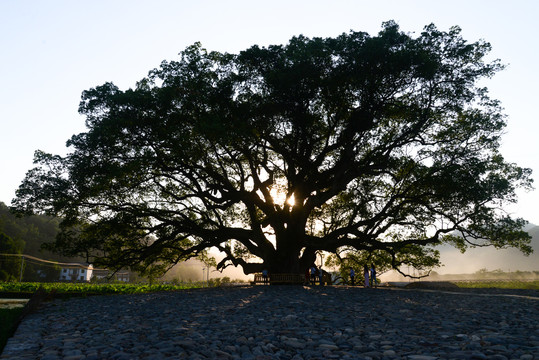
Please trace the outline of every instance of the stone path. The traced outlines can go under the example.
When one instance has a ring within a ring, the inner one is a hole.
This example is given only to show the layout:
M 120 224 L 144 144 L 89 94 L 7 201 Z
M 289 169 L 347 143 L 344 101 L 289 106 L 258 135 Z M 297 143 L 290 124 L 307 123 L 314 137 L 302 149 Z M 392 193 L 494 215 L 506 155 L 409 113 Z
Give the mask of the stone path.
M 539 292 L 513 292 L 512 297 L 496 293 L 489 296 L 479 295 L 471 291 L 461 293 L 333 287 L 254 286 L 206 289 L 136 295 L 99 296 L 54 301 L 45 305 L 41 310 L 25 318 L 14 337 L 10 339 L 0 359 L 85 360 L 98 359 L 295 359 L 399 359 L 422 360 L 447 359 L 539 359 Z

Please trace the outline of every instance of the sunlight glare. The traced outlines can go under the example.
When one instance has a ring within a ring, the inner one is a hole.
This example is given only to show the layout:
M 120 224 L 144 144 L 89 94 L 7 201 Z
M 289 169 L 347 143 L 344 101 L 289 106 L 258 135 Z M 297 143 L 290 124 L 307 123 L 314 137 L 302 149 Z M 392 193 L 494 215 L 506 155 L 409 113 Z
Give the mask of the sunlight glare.
M 282 206 L 286 203 L 290 206 L 294 206 L 295 204 L 294 194 L 292 194 L 287 200 L 286 195 L 286 193 L 277 188 L 272 188 L 270 192 L 270 194 L 272 197 L 275 204 Z
M 288 199 L 287 202 L 289 206 L 293 207 L 295 204 L 295 198 L 293 193 Z

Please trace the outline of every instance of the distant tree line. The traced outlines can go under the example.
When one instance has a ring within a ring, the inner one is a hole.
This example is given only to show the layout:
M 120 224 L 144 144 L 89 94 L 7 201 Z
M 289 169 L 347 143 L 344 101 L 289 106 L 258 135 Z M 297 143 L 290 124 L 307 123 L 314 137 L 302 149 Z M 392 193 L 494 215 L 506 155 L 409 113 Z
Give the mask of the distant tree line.
M 446 280 L 518 280 L 535 280 L 539 279 L 539 271 L 522 271 L 518 270 L 514 271 L 505 271 L 501 269 L 489 270 L 486 268 L 482 268 L 471 274 L 439 274 L 433 270 L 430 274 L 429 279 Z
M 0 254 L 25 254 L 53 261 L 64 262 L 71 262 L 75 260 L 47 250 L 45 244 L 54 242 L 55 238 L 59 231 L 59 219 L 42 215 L 18 217 L 11 213 L 8 206 L 0 201 Z M 19 279 L 21 260 L 19 257 L 12 257 L 0 256 L 0 281 L 11 281 Z M 25 279 L 38 277 L 37 270 L 40 269 L 43 276 L 54 277 L 54 273 L 59 269 L 46 268 L 29 262 L 25 262 L 24 267 Z

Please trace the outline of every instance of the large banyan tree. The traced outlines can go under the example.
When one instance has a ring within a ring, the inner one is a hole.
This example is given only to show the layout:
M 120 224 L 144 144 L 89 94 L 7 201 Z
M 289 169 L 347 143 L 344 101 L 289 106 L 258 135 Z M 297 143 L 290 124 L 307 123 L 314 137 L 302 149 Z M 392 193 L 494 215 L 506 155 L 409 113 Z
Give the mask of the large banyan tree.
M 209 52 L 196 43 L 182 52 L 179 61 L 165 61 L 132 89 L 123 91 L 110 82 L 83 92 L 79 110 L 86 118 L 87 132 L 75 135 L 67 142 L 70 152 L 64 157 L 36 151 L 35 168 L 29 171 L 12 204 L 19 212 L 40 212 L 62 218 L 61 232 L 52 247 L 66 254 L 85 254 L 98 264 L 144 270 L 156 265 L 165 266 L 217 249 L 224 254 L 217 268 L 239 264 L 247 275 L 267 268 L 273 273 L 300 273 L 315 261 L 317 251 L 342 254 L 342 250 L 385 253 L 395 267 L 423 259 L 437 260 L 430 246 L 448 242 L 463 249 L 472 245 L 514 246 L 529 254 L 529 235 L 521 229 L 526 221 L 512 218 L 502 210 L 504 205 L 516 201 L 516 188 L 531 188 L 530 170 L 505 161 L 499 152 L 500 137 L 507 122 L 498 101 L 489 98 L 487 90 L 477 84 L 503 68 L 499 61 L 485 61 L 491 45 L 483 41 L 469 43 L 462 38 L 458 26 L 444 32 L 429 24 L 420 35 L 404 34 L 394 22 L 387 22 L 376 37 L 363 32 L 349 32 L 334 38 L 293 37 L 287 45 L 252 47 L 237 54 Z

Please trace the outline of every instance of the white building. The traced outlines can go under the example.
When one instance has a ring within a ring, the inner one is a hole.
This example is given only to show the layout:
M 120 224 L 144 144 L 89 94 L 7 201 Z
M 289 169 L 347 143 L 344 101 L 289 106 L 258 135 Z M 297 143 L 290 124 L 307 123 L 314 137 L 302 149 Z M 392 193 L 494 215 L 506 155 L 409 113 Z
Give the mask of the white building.
M 77 265 L 67 267 L 63 267 L 60 273 L 60 281 L 84 281 L 89 282 L 92 276 L 93 271 L 93 267 L 90 263 L 88 266 L 82 265 L 76 266 Z

